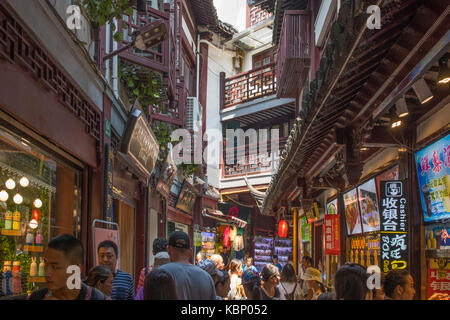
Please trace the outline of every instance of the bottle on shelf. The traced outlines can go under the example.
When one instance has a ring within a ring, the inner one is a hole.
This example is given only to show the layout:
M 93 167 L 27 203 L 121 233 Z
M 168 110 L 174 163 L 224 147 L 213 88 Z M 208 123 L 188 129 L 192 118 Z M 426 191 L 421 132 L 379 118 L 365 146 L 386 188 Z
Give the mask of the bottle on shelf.
M 13 216 L 12 212 L 11 211 L 7 211 L 5 215 L 5 230 L 12 230 Z
M 30 230 L 29 230 L 26 235 L 26 239 L 25 241 L 26 245 L 30 245 L 29 246 L 33 245 L 34 235 L 33 237 L 33 232 Z
M 16 230 L 20 230 L 21 215 L 19 211 L 15 211 L 13 215 L 13 218 L 12 229 L 18 231 Z
M 36 261 L 36 257 L 31 257 L 32 261 L 30 265 L 30 277 L 34 277 L 38 276 L 38 267 Z
M 40 277 L 44 277 L 45 275 L 45 264 L 43 258 L 40 258 L 40 261 L 38 275 Z
M 37 231 L 35 244 L 37 245 L 35 246 L 42 246 L 43 241 L 43 237 L 40 231 Z
M 22 292 L 21 276 L 20 265 L 20 261 L 14 261 L 13 264 L 13 268 L 12 272 L 13 276 L 13 294 L 21 294 Z

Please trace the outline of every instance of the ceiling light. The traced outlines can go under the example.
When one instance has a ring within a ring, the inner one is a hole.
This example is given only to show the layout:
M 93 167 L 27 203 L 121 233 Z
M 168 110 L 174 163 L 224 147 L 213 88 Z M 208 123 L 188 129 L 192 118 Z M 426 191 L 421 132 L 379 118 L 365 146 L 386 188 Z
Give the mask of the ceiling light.
M 402 125 L 402 121 L 400 120 L 394 120 L 394 121 L 391 125 L 392 128 L 400 127 Z
M 422 77 L 421 79 L 417 80 L 412 86 L 415 92 L 421 103 L 422 104 L 424 104 L 431 100 L 434 96 L 426 82 Z
M 407 116 L 409 113 L 406 101 L 407 100 L 403 97 L 399 99 L 396 104 L 396 109 L 397 113 L 400 118 Z
M 407 148 L 398 148 L 398 152 L 407 152 Z
M 440 60 L 439 58 L 439 66 L 438 83 L 441 84 L 446 84 L 450 82 L 450 69 L 448 65 L 448 60 L 450 56 L 447 52 Z
M 366 151 L 369 149 L 367 147 L 364 147 L 360 148 L 360 151 Z

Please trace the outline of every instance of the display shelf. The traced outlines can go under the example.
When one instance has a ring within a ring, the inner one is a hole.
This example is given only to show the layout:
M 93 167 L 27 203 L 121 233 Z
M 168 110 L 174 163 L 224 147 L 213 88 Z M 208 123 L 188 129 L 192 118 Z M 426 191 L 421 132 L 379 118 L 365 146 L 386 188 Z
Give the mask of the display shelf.
M 1 231 L 1 235 L 8 236 L 22 236 L 22 232 L 19 230 L 10 230 L 2 229 Z
M 25 244 L 23 252 L 24 251 L 25 252 L 35 252 L 37 253 L 42 252 L 40 253 L 44 252 L 44 247 L 42 246 L 26 245 Z
M 427 258 L 450 258 L 450 249 L 426 249 L 425 252 Z
M 254 262 L 255 267 L 257 268 L 260 273 L 262 269 L 267 263 L 272 263 L 273 249 L 273 238 L 261 237 L 259 237 L 255 239 Z
M 45 277 L 30 277 L 32 276 L 28 277 L 28 282 L 31 283 L 45 283 Z
M 293 254 L 292 239 L 275 239 L 274 254 L 278 256 L 279 263 L 283 266 L 289 261 L 289 256 Z

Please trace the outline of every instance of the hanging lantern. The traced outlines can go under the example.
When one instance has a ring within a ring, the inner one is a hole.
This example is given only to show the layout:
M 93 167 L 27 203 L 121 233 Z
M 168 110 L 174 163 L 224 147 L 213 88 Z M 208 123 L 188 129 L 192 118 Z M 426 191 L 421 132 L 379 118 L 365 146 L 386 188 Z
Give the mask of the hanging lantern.
M 24 177 L 22 177 L 19 182 L 22 187 L 27 187 L 29 185 L 29 181 L 28 178 Z
M 34 230 L 35 229 L 39 226 L 38 222 L 34 219 L 32 219 L 29 223 L 29 227 Z
M 23 202 L 23 198 L 20 194 L 16 194 L 13 198 L 14 203 L 19 204 L 21 204 Z
M 42 206 L 42 201 L 40 199 L 36 199 L 33 204 L 35 204 L 33 205 L 37 208 L 41 208 Z
M 0 191 L 0 201 L 6 202 L 7 201 L 9 197 L 8 193 L 4 190 Z
M 16 184 L 14 180 L 12 179 L 8 179 L 5 184 L 7 188 L 7 189 L 11 190 L 15 188 Z
M 232 228 L 228 227 L 224 230 L 223 241 L 223 245 L 224 247 L 228 247 L 229 245 L 230 239 L 230 235 L 231 229 Z
M 33 209 L 32 212 L 32 219 L 36 220 L 39 223 L 41 219 L 41 211 L 38 209 Z
M 233 227 L 230 232 L 230 241 L 235 241 L 236 236 L 237 234 L 237 230 L 236 226 L 233 226 Z
M 286 221 L 285 220 L 281 220 L 279 223 L 278 232 L 279 237 L 284 238 L 288 237 L 287 236 L 288 226 Z

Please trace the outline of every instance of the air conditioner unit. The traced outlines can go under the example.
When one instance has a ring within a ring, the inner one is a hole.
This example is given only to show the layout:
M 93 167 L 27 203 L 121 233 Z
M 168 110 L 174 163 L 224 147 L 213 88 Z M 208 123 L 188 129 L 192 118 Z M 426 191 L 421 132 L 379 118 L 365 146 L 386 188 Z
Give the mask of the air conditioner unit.
M 192 130 L 195 132 L 200 131 L 201 131 L 202 127 L 202 122 L 203 108 L 202 106 L 196 97 L 187 97 L 186 110 L 186 125 L 187 129 Z

